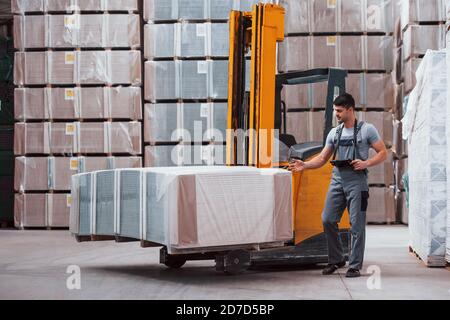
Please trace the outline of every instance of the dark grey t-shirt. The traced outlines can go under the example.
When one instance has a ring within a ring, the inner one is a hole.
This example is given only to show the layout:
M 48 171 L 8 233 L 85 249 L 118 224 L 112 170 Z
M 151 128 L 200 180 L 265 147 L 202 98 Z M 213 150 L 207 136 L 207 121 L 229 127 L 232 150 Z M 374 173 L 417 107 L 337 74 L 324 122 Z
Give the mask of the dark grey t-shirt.
M 369 156 L 369 150 L 372 144 L 376 142 L 381 139 L 379 134 L 376 128 L 372 124 L 364 122 L 357 136 L 358 152 L 356 158 L 363 160 L 367 160 Z M 344 128 L 340 140 L 340 144 L 336 158 L 342 160 L 353 159 L 353 145 L 354 129 L 353 127 L 349 128 Z M 334 146 L 337 127 L 334 127 L 329 133 L 326 140 L 326 146 L 329 146 L 334 152 Z

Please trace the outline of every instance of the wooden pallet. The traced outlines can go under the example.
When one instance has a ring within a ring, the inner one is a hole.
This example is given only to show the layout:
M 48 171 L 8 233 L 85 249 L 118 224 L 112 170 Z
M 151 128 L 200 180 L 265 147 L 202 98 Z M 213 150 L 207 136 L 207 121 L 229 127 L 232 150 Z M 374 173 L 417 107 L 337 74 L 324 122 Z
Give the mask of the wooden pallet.
M 445 268 L 446 266 L 445 264 L 441 265 L 433 265 L 429 263 L 431 262 L 425 262 L 414 249 L 410 246 L 409 247 L 409 253 L 417 258 L 428 268 Z M 448 267 L 448 262 L 447 265 Z

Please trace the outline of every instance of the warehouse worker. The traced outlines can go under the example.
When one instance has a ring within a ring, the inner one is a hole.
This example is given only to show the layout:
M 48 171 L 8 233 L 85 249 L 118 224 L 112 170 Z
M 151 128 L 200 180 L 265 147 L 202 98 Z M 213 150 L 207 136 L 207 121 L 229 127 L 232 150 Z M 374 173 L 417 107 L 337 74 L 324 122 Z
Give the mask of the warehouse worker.
M 363 263 L 365 242 L 366 211 L 369 195 L 367 177 L 367 168 L 382 163 L 387 157 L 386 147 L 377 130 L 372 124 L 357 121 L 355 113 L 355 100 L 349 93 L 344 93 L 336 98 L 333 103 L 334 112 L 339 124 L 329 132 L 324 148 L 318 156 L 309 161 L 296 160 L 290 163 L 289 169 L 294 172 L 300 172 L 306 169 L 316 169 L 324 166 L 333 154 L 333 158 L 331 162 L 334 166 L 322 216 L 323 227 L 327 238 L 328 250 L 328 264 L 322 272 L 325 276 L 332 274 L 339 268 L 346 265 L 341 242 L 339 238 L 338 225 L 347 206 L 350 217 L 352 239 L 349 266 L 345 277 L 359 277 Z M 378 153 L 369 160 L 368 156 L 370 146 Z

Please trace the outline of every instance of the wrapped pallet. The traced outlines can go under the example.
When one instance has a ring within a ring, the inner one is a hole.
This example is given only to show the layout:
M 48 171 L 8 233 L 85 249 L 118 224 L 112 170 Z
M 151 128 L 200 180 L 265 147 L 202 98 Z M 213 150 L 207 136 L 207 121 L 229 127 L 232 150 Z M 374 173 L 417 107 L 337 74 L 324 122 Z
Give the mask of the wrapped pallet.
M 392 151 L 388 150 L 387 160 L 376 166 L 368 168 L 369 172 L 368 179 L 368 183 L 371 185 L 379 185 L 388 186 L 393 185 L 394 181 L 393 158 Z M 376 155 L 375 149 L 369 149 L 369 159 Z
M 445 48 L 445 29 L 444 25 L 409 25 L 403 34 L 403 60 L 407 60 L 413 57 L 418 57 L 424 55 L 427 50 L 430 49 L 436 50 L 440 49 Z
M 445 50 L 439 51 L 428 50 L 416 73 L 417 79 L 417 84 L 409 97 L 406 115 L 403 120 L 403 134 L 408 140 L 409 159 L 415 160 L 408 163 L 409 188 L 409 226 L 411 247 L 427 266 L 445 266 L 445 252 L 447 209 L 447 183 L 446 168 L 447 162 L 446 115 L 446 103 L 441 103 L 446 100 L 447 90 L 446 55 Z
M 364 121 L 373 124 L 379 132 L 380 136 L 384 141 L 385 145 L 389 148 L 392 144 L 393 137 L 392 124 L 392 114 L 389 112 L 384 112 L 370 111 L 368 112 L 357 112 L 357 117 L 359 121 Z
M 94 12 L 103 11 L 126 11 L 130 12 L 138 10 L 138 0 L 110 0 L 106 1 L 92 0 L 11 0 L 12 13 L 16 14 L 20 14 L 40 12 L 72 12 L 76 10 L 79 11 L 90 11 Z
M 401 2 L 401 22 L 402 30 L 409 25 L 421 22 L 437 22 L 445 20 L 445 14 L 444 5 L 442 0 L 405 0 Z
M 285 17 L 285 34 L 300 33 L 309 33 L 309 25 L 310 27 L 309 19 L 308 4 L 309 0 L 300 0 L 296 1 L 288 0 L 281 0 L 280 3 L 285 9 L 287 13 Z
M 60 15 L 40 15 L 14 16 L 14 34 L 15 48 L 20 50 L 38 48 L 64 48 L 79 47 L 83 48 L 116 47 L 123 47 L 138 48 L 140 44 L 139 16 L 135 14 L 116 14 L 112 15 L 102 14 L 96 14 L 82 15 L 78 14 L 66 15 L 58 14 Z
M 410 59 L 404 63 L 404 91 L 405 95 L 412 91 L 413 90 L 415 85 L 416 85 L 416 76 L 415 74 L 422 60 L 421 58 L 412 58 Z
M 315 111 L 313 112 L 288 112 L 287 115 L 286 126 L 287 132 L 295 137 L 297 143 L 300 143 L 314 141 L 323 141 L 324 127 L 325 122 L 324 119 L 325 115 L 324 111 Z
M 370 70 L 376 70 L 391 71 L 393 66 L 393 59 L 392 55 L 393 45 L 393 37 L 387 35 L 385 36 L 369 35 L 367 36 L 363 36 L 365 40 L 366 56 L 365 69 Z
M 39 52 L 15 52 L 14 75 L 14 83 L 17 85 L 42 85 L 46 84 L 59 85 L 82 84 L 125 84 L 140 85 L 141 81 L 141 64 L 140 51 L 136 50 L 122 51 L 115 50 L 111 51 L 61 51 Z
M 360 70 L 364 69 L 364 59 L 363 36 L 339 36 L 338 38 L 340 51 L 339 56 L 340 60 L 339 62 L 339 66 L 344 69 L 351 70 Z
M 107 235 L 120 235 L 153 242 L 166 246 L 170 254 L 204 251 L 224 250 L 231 245 L 243 247 L 256 244 L 276 243 L 280 244 L 292 238 L 291 185 L 291 176 L 289 172 L 277 169 L 260 169 L 245 167 L 192 167 L 190 168 L 158 168 L 134 170 L 102 171 L 74 177 L 72 191 L 73 203 L 70 219 L 70 231 L 76 235 L 90 234 Z M 232 190 L 226 187 L 232 181 L 239 181 Z M 226 199 L 222 196 L 224 188 L 228 190 Z M 126 200 L 123 204 L 115 199 Z M 89 183 L 95 187 L 88 188 Z
M 367 223 L 383 224 L 386 223 L 395 223 L 396 221 L 395 207 L 394 192 L 394 188 L 382 187 L 369 187 L 369 197 L 366 218 Z
M 280 43 L 278 47 L 278 68 L 280 72 L 295 71 L 300 71 L 309 69 L 309 63 L 311 41 L 312 37 L 306 36 L 294 36 L 290 37 L 286 37 L 283 42 Z

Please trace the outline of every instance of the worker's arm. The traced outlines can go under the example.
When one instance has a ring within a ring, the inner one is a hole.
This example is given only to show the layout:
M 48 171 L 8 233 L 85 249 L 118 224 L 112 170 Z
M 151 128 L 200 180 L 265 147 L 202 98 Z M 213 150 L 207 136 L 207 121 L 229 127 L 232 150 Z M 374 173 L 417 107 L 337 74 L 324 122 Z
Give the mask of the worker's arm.
M 377 153 L 374 157 L 365 161 L 359 159 L 352 161 L 352 164 L 355 170 L 363 170 L 369 167 L 375 166 L 385 161 L 387 157 L 387 152 L 386 147 L 383 141 L 384 140 L 379 139 L 379 140 L 371 145 L 372 147 Z
M 290 163 L 289 166 L 289 170 L 295 172 L 300 172 L 306 169 L 316 169 L 321 167 L 326 164 L 330 157 L 331 157 L 333 150 L 330 146 L 325 146 L 322 150 L 320 154 L 309 161 L 296 160 Z

